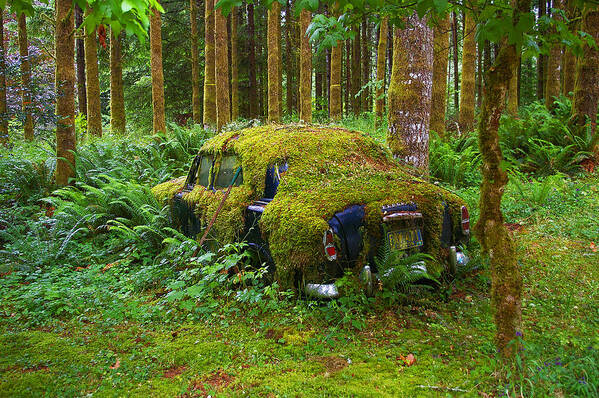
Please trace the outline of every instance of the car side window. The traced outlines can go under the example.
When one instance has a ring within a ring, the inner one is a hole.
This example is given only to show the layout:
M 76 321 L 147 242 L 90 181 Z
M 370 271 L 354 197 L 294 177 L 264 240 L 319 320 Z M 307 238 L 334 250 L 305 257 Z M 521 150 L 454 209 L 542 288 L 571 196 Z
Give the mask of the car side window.
M 202 156 L 201 159 L 199 169 L 197 175 L 197 184 L 206 187 L 210 187 L 210 182 L 212 173 L 213 161 L 212 157 L 208 156 Z
M 241 167 L 241 163 L 237 156 L 233 154 L 225 154 L 222 158 L 219 165 L 217 174 L 214 182 L 214 186 L 216 189 L 220 189 L 228 187 L 231 183 L 236 173 L 238 168 Z M 232 186 L 239 186 L 243 184 L 243 172 L 242 170 Z
M 271 165 L 267 169 L 266 174 L 265 187 L 264 198 L 274 198 L 282 177 L 288 169 L 288 162 L 281 162 L 283 163 Z

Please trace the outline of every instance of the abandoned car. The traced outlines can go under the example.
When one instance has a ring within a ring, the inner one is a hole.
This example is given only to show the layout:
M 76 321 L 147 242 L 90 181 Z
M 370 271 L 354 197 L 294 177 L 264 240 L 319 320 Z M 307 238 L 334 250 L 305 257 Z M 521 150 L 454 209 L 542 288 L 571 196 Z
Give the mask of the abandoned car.
M 469 214 L 464 202 L 454 194 L 440 187 L 413 176 L 393 158 L 389 151 L 365 134 L 334 127 L 268 125 L 223 133 L 208 140 L 193 161 L 188 175 L 154 186 L 153 192 L 157 199 L 170 205 L 173 222 L 187 237 L 208 237 L 208 242 L 222 244 L 244 240 L 259 264 L 266 264 L 269 274 L 283 288 L 301 287 L 308 294 L 321 297 L 336 297 L 339 293 L 334 283 L 348 268 L 361 276 L 369 292 L 373 289 L 377 273 L 375 257 L 382 243 L 391 249 L 409 254 L 416 252 L 429 253 L 435 260 L 414 265 L 432 275 L 455 271 L 455 266 L 468 260 L 459 247 L 468 241 L 470 233 Z

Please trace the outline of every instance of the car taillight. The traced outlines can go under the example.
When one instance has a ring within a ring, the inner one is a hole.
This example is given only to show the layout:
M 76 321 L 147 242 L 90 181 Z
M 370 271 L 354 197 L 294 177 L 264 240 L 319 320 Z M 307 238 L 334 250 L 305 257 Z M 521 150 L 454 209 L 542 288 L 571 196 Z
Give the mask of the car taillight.
M 337 259 L 337 251 L 334 242 L 334 238 L 333 231 L 330 229 L 325 232 L 325 233 L 323 237 L 323 242 L 325 255 L 326 255 L 329 261 L 333 261 Z
M 470 234 L 470 223 L 469 214 L 468 210 L 466 206 L 462 206 L 461 209 L 461 224 L 462 232 L 465 236 Z

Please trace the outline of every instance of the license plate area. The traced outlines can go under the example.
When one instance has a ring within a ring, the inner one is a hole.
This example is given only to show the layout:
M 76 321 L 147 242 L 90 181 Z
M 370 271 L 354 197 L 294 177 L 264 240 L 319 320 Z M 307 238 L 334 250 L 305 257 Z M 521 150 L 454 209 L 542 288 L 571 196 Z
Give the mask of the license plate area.
M 390 231 L 387 234 L 387 239 L 392 250 L 405 250 L 418 247 L 423 246 L 423 242 L 422 233 L 420 228 L 409 228 L 411 229 L 406 229 Z

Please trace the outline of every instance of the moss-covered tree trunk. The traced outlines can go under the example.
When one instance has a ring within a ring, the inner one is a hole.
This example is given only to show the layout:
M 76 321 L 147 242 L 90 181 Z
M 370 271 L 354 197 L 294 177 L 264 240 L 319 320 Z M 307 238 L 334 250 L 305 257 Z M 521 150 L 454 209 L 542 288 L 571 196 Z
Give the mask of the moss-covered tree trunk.
M 556 97 L 559 97 L 561 89 L 560 81 L 561 74 L 561 70 L 562 48 L 561 43 L 553 43 L 551 47 L 549 55 L 547 59 L 546 71 L 545 94 L 545 104 L 548 109 L 552 109 Z M 564 5 L 562 0 L 553 0 L 552 8 L 557 9 L 563 9 Z M 553 16 L 554 19 L 561 19 L 560 15 L 556 13 Z M 553 29 L 549 32 L 555 34 L 555 29 Z
M 214 0 L 205 0 L 205 35 L 204 39 L 205 47 L 204 91 L 203 100 L 203 123 L 205 127 L 211 127 L 216 125 L 216 97 L 215 74 L 215 33 Z
M 162 58 L 161 16 L 159 10 L 152 10 L 150 20 L 150 59 L 151 67 L 152 89 L 153 128 L 154 134 L 166 131 L 165 114 L 164 81 Z
M 377 63 L 376 78 L 379 85 L 376 91 L 375 113 L 376 119 L 375 121 L 378 125 L 384 114 L 385 100 L 384 96 L 385 90 L 385 82 L 386 72 L 385 68 L 386 62 L 387 45 L 388 27 L 388 17 L 384 17 L 380 23 L 379 34 L 379 38 L 377 48 Z
M 300 18 L 300 48 L 301 46 L 300 59 L 299 100 L 299 119 L 307 123 L 312 123 L 312 51 L 309 37 L 306 33 L 308 27 L 311 22 L 311 12 L 305 9 L 301 11 Z
M 460 127 L 463 132 L 468 132 L 473 130 L 474 125 L 475 103 L 475 74 L 476 52 L 476 42 L 475 38 L 476 30 L 476 24 L 474 20 L 471 16 L 467 15 L 465 17 L 464 42 L 462 52 L 462 78 L 460 91 L 459 122 Z
M 202 117 L 201 111 L 200 80 L 200 75 L 199 70 L 200 66 L 199 59 L 199 41 L 198 18 L 198 0 L 190 0 L 190 26 L 191 66 L 192 105 L 192 112 L 193 122 L 200 125 Z
M 229 67 L 228 44 L 227 18 L 222 14 L 222 10 L 220 7 L 215 13 L 215 64 L 216 94 L 216 104 L 217 130 L 221 131 L 222 127 L 231 122 L 231 116 L 229 90 Z
M 568 97 L 574 91 L 576 68 L 576 57 L 569 48 L 565 48 L 562 63 L 563 74 L 562 85 L 562 93 Z M 566 15 L 569 21 L 569 25 L 568 27 L 571 32 L 576 32 L 579 26 L 579 22 L 577 18 L 580 14 L 580 10 L 576 6 L 575 0 L 566 0 Z
M 259 103 L 258 98 L 256 72 L 255 38 L 254 6 L 253 4 L 247 4 L 248 28 L 248 66 L 249 88 L 249 118 L 256 118 L 258 115 L 258 107 Z
M 459 116 L 459 94 L 460 96 L 459 85 L 460 82 L 459 77 L 459 60 L 458 37 L 458 18 L 457 14 L 454 10 L 452 13 L 452 34 L 451 38 L 452 42 L 452 48 L 453 70 L 454 78 L 453 76 L 454 88 L 454 107 Z
M 294 63 L 295 59 L 295 49 L 292 44 L 292 40 L 294 28 L 294 23 L 289 0 L 287 0 L 285 8 L 285 47 L 286 45 L 285 55 L 286 85 L 285 101 L 287 114 L 291 115 L 293 111 L 293 107 L 294 77 L 294 73 L 295 67 Z
M 9 143 L 8 126 L 7 103 L 6 88 L 6 66 L 4 42 L 4 10 L 0 7 L 0 145 L 5 145 Z
M 238 66 L 238 49 L 237 36 L 238 14 L 237 8 L 233 8 L 231 14 L 231 119 L 234 121 L 239 118 L 239 89 Z
M 28 141 L 32 141 L 34 137 L 34 131 L 32 111 L 31 68 L 29 57 L 27 32 L 26 17 L 24 13 L 21 13 L 18 17 L 18 36 L 20 60 L 21 84 L 21 90 L 22 110 L 24 121 L 23 127 L 24 129 L 24 138 Z
M 369 25 L 365 16 L 362 21 L 362 37 L 361 41 L 362 47 L 362 52 L 361 56 L 362 64 L 362 75 L 361 82 L 362 86 L 368 84 L 370 80 L 371 67 L 370 62 L 370 44 L 369 46 L 370 36 Z M 371 111 L 372 107 L 372 100 L 369 87 L 364 87 L 361 96 L 361 111 Z
M 268 121 L 276 123 L 281 122 L 281 116 L 280 112 L 282 104 L 280 85 L 281 67 L 281 47 L 280 43 L 281 37 L 280 26 L 281 10 L 278 1 L 272 3 L 271 7 L 268 11 L 268 29 L 267 36 L 268 56 L 267 60 L 268 66 Z
M 357 116 L 361 113 L 361 100 L 358 94 L 361 87 L 361 69 L 362 65 L 361 60 L 361 49 L 360 24 L 355 27 L 356 34 L 352 42 L 352 60 L 351 83 L 351 89 L 350 98 L 352 106 L 352 113 Z
M 544 92 L 545 88 L 546 70 L 546 66 L 547 56 L 540 53 L 537 57 L 537 99 L 541 101 L 545 98 Z M 547 0 L 538 0 L 538 13 L 539 19 L 547 14 Z M 540 32 L 541 36 L 545 34 L 545 32 Z
M 75 155 L 76 143 L 74 123 L 75 106 L 74 101 L 75 80 L 74 49 L 74 22 L 72 0 L 56 0 L 56 18 L 55 41 L 56 65 L 55 74 L 56 86 L 56 114 L 57 118 L 56 137 L 57 162 L 55 178 L 57 186 L 66 186 L 75 176 Z
M 429 130 L 432 89 L 433 39 L 432 29 L 427 26 L 426 19 L 421 19 L 415 13 L 406 19 L 406 25 L 404 29 L 395 29 L 392 73 L 388 93 L 389 105 L 387 142 L 394 156 L 424 173 L 428 172 L 428 154 Z
M 80 114 L 87 116 L 86 84 L 85 75 L 85 58 L 84 45 L 83 32 L 79 31 L 75 40 L 76 52 L 76 62 L 77 84 L 78 110 Z M 75 7 L 75 27 L 79 29 L 83 21 L 83 12 L 77 4 Z
M 97 44 L 96 39 L 96 29 L 91 31 L 86 27 L 84 42 L 85 47 L 86 69 L 86 86 L 87 108 L 87 131 L 92 135 L 102 137 L 102 118 L 101 113 L 100 86 L 98 70 Z
M 434 43 L 433 77 L 432 86 L 432 95 L 431 110 L 430 129 L 436 132 L 442 137 L 445 133 L 446 98 L 447 84 L 447 70 L 449 55 L 449 16 L 440 19 L 433 29 Z
M 504 43 L 496 57 L 494 65 L 487 72 L 479 124 L 479 145 L 483 161 L 482 168 L 483 178 L 480 195 L 480 216 L 475 228 L 476 235 L 486 253 L 490 256 L 492 284 L 492 303 L 495 310 L 496 341 L 500 354 L 507 359 L 512 359 L 518 350 L 518 346 L 510 343 L 515 339 L 521 327 L 521 303 L 522 279 L 512 239 L 504 225 L 504 219 L 501 210 L 501 201 L 508 179 L 504 166 L 498 131 L 501 116 L 504 110 L 509 82 L 514 70 L 518 65 L 518 51 L 516 45 Z M 529 10 L 529 0 L 516 0 L 515 25 L 518 21 L 518 15 Z
M 592 134 L 595 138 L 598 102 L 599 98 L 599 51 L 596 47 L 590 46 L 585 43 L 582 50 L 582 55 L 578 57 L 576 67 L 576 74 L 573 101 L 573 113 L 572 122 L 574 126 L 581 127 L 590 124 Z M 599 43 L 599 9 L 594 6 L 589 5 L 585 5 L 582 12 L 582 17 L 581 30 L 591 36 L 595 41 L 595 43 Z M 595 150 L 599 149 L 595 146 Z
M 520 48 L 521 47 L 517 47 L 517 67 L 513 70 L 510 78 L 508 87 L 507 112 L 513 116 L 517 116 L 518 112 L 519 96 L 518 82 L 519 76 L 519 66 L 521 61 Z
M 115 134 L 124 134 L 126 130 L 126 119 L 124 99 L 124 91 L 122 73 L 122 64 L 121 43 L 124 37 L 124 31 L 117 36 L 111 31 L 110 46 L 110 119 L 111 131 Z
M 329 98 L 329 112 L 331 120 L 340 120 L 342 117 L 342 104 L 341 81 L 342 55 L 342 42 L 338 41 L 336 46 L 331 49 L 330 64 L 330 75 Z

